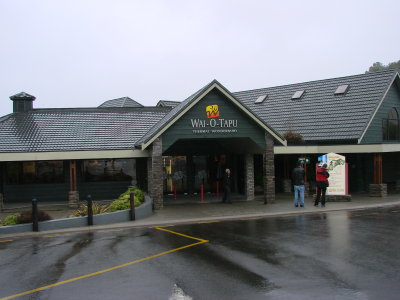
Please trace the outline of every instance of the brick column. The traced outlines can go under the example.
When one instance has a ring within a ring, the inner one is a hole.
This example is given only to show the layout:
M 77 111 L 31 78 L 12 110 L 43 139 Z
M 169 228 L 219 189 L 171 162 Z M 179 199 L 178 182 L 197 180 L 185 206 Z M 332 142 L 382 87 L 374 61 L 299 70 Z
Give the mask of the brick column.
M 252 154 L 246 154 L 245 157 L 245 182 L 246 188 L 245 186 L 246 192 L 246 199 L 247 201 L 254 200 L 255 193 L 254 184 L 254 155 Z
M 274 151 L 273 149 L 274 143 L 273 139 L 271 135 L 265 132 L 265 139 L 266 145 L 263 156 L 264 178 L 264 204 L 271 203 L 275 203 L 275 180 L 274 159 Z
M 153 200 L 153 205 L 155 210 L 163 208 L 163 178 L 162 155 L 162 142 L 161 138 L 157 138 L 152 144 L 151 157 L 151 170 L 149 170 L 150 177 L 149 180 L 149 192 Z

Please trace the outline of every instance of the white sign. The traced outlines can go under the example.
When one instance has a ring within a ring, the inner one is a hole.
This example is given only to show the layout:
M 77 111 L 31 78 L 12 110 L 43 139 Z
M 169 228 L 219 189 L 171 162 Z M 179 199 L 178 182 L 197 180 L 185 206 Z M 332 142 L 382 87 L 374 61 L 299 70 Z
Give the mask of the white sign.
M 326 193 L 328 195 L 347 195 L 347 179 L 346 162 L 345 157 L 335 153 L 329 153 L 321 157 L 323 158 L 320 160 L 327 164 L 330 177 L 328 178 L 329 182 L 329 186 Z

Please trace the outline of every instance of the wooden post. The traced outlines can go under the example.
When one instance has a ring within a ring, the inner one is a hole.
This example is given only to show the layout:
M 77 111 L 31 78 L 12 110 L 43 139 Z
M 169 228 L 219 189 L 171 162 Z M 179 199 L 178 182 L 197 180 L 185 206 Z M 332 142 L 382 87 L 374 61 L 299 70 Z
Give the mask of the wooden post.
M 381 178 L 383 177 L 382 172 L 382 154 L 380 153 L 375 153 L 374 156 L 374 176 L 373 181 L 374 179 L 374 184 L 382 184 L 383 179 Z
M 70 164 L 70 191 L 76 191 L 77 188 L 76 183 L 76 162 L 75 160 L 71 160 L 69 166 Z

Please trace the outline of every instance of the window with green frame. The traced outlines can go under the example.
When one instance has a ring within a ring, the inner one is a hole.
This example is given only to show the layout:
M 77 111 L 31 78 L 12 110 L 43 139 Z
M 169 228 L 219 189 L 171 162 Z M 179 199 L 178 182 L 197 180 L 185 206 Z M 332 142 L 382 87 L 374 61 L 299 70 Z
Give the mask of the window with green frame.
M 384 119 L 383 118 L 382 128 L 383 140 L 386 141 L 395 141 L 400 139 L 399 115 L 396 109 L 397 108 L 392 108 L 389 110 L 388 117 Z

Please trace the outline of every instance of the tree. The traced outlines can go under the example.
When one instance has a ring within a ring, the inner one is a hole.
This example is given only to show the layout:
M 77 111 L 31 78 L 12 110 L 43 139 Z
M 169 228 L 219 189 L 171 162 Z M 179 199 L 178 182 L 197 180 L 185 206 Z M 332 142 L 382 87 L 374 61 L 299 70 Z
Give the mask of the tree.
M 365 73 L 381 71 L 381 70 L 398 69 L 396 70 L 400 71 L 400 60 L 396 62 L 392 62 L 387 65 L 382 64 L 381 62 L 377 62 L 373 63 L 373 65 L 369 67 L 368 71 L 365 72 Z

